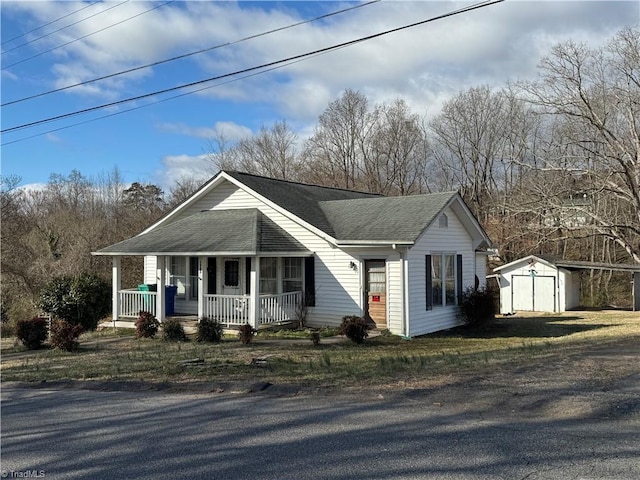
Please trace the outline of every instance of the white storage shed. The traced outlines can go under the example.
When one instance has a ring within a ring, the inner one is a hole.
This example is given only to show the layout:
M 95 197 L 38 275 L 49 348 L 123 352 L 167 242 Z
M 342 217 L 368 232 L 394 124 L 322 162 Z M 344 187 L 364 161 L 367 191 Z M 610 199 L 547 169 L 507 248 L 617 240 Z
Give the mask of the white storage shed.
M 554 312 L 563 312 L 580 306 L 581 290 L 580 271 L 596 269 L 627 271 L 633 273 L 632 302 L 634 311 L 640 310 L 640 265 L 610 264 L 576 261 L 564 261 L 551 256 L 543 255 L 530 255 L 494 269 L 500 290 L 500 313 L 507 314 L 519 311 Z

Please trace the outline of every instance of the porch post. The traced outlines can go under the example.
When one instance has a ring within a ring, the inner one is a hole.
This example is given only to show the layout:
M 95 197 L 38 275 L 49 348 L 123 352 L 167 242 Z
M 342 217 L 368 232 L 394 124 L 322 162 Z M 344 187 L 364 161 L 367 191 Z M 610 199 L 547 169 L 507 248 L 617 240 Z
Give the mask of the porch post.
M 204 318 L 204 296 L 207 289 L 207 278 L 205 275 L 205 266 L 207 261 L 207 257 L 200 256 L 198 259 L 198 320 Z
M 260 309 L 259 286 L 259 273 L 260 269 L 259 258 L 257 255 L 251 258 L 250 283 L 250 297 L 249 322 L 256 330 L 259 326 L 260 322 Z
M 121 257 L 115 255 L 112 259 L 112 318 L 114 328 L 115 326 L 115 322 L 119 319 L 120 305 L 120 297 L 119 292 L 121 289 Z
M 161 324 L 165 319 L 166 315 L 165 302 L 165 287 L 166 281 L 165 256 L 157 256 L 156 277 L 157 290 L 156 297 L 156 318 Z

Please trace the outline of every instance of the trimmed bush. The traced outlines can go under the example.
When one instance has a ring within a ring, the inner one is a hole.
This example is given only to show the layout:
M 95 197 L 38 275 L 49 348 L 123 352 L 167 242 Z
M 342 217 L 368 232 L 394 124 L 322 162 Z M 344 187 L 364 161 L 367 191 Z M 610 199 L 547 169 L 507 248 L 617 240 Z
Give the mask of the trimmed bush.
M 198 322 L 197 336 L 196 338 L 198 342 L 208 342 L 217 343 L 221 342 L 223 334 L 223 328 L 220 323 L 213 319 L 207 318 L 203 318 Z
M 468 288 L 461 294 L 461 301 L 459 307 L 459 317 L 466 326 L 471 327 L 478 327 L 484 325 L 494 319 L 496 311 L 496 305 L 493 292 L 489 289 L 484 288 L 478 289 L 472 288 Z
M 371 327 L 363 317 L 352 315 L 342 317 L 342 322 L 339 329 L 339 334 L 345 336 L 355 343 L 362 344 L 368 336 L 368 331 Z
M 136 331 L 136 338 L 153 338 L 157 333 L 160 325 L 156 318 L 150 313 L 145 311 L 140 311 L 137 319 L 135 323 Z
M 250 343 L 257 330 L 252 327 L 249 323 L 247 323 L 239 327 L 238 335 L 240 339 L 241 343 L 246 344 Z
M 33 350 L 41 348 L 48 336 L 48 318 L 35 317 L 29 320 L 19 320 L 16 324 L 16 336 L 28 350 Z
M 182 324 L 178 319 L 174 318 L 169 318 L 162 323 L 163 339 L 167 341 L 186 341 L 187 337 L 184 328 Z
M 76 277 L 66 276 L 54 277 L 41 291 L 39 301 L 39 307 L 56 317 L 67 321 L 74 325 L 81 325 L 86 331 L 95 330 L 100 319 L 104 318 L 111 310 L 111 284 L 94 274 L 84 273 Z
M 78 338 L 84 331 L 81 325 L 74 325 L 65 320 L 57 319 L 52 322 L 51 329 L 50 343 L 52 347 L 67 351 L 76 351 L 79 346 Z

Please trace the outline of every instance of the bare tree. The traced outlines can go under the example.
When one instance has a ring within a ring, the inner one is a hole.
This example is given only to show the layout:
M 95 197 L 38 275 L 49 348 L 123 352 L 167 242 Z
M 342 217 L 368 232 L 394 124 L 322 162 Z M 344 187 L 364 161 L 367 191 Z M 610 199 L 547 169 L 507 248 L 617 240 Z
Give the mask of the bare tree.
M 259 133 L 252 137 L 240 140 L 236 147 L 237 165 L 244 171 L 281 179 L 296 179 L 299 168 L 299 160 L 296 148 L 298 137 L 289 127 L 285 120 L 275 123 L 271 128 L 261 127 Z
M 167 203 L 170 208 L 174 208 L 182 203 L 186 200 L 201 187 L 203 182 L 200 179 L 192 177 L 185 177 L 176 179 L 174 184 L 170 189 L 170 197 Z
M 497 183 L 499 177 L 495 169 L 495 162 L 503 157 L 503 150 L 506 144 L 505 140 L 509 132 L 506 121 L 506 105 L 505 95 L 501 92 L 492 93 L 488 86 L 468 89 L 446 103 L 441 112 L 431 121 L 430 126 L 433 133 L 434 155 L 441 168 L 447 171 L 450 186 L 460 188 L 462 194 L 476 213 L 480 212 L 487 204 L 489 195 L 500 187 Z
M 304 174 L 306 180 L 316 183 L 350 189 L 356 188 L 360 169 L 365 157 L 371 156 L 365 149 L 369 144 L 368 139 L 374 124 L 369 110 L 367 97 L 359 92 L 347 89 L 340 98 L 330 103 L 326 110 L 321 114 L 313 135 L 306 142 L 303 155 L 307 167 Z
M 376 122 L 370 139 L 371 147 L 362 150 L 370 153 L 364 160 L 362 167 L 363 180 L 370 191 L 394 195 L 407 195 L 423 192 L 423 181 L 427 158 L 427 142 L 424 129 L 420 117 L 412 112 L 404 100 L 398 99 L 391 104 L 383 104 L 377 107 L 373 117 Z
M 640 263 L 640 29 L 628 28 L 618 33 L 605 47 L 593 49 L 571 42 L 556 45 L 540 65 L 540 78 L 538 82 L 523 85 L 530 101 L 539 107 L 544 114 L 558 117 L 565 126 L 558 150 L 566 153 L 558 158 L 544 158 L 544 169 L 569 174 L 583 183 L 588 196 L 600 199 L 598 208 L 583 205 L 575 210 L 590 218 L 594 231 L 612 239 L 625 250 L 635 262 Z M 566 198 L 556 196 L 557 204 Z
M 214 174 L 222 170 L 234 170 L 238 168 L 238 162 L 236 146 L 221 129 L 216 128 L 214 134 L 211 139 L 209 139 L 207 148 L 206 148 L 209 161 L 211 165 L 211 173 Z

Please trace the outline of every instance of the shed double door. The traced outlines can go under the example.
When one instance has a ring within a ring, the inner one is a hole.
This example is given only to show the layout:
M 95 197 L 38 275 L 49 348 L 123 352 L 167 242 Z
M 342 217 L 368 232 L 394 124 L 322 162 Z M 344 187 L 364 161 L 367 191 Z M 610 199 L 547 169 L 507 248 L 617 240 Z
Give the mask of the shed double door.
M 551 276 L 512 275 L 512 311 L 526 311 L 555 312 L 556 298 L 555 277 Z

